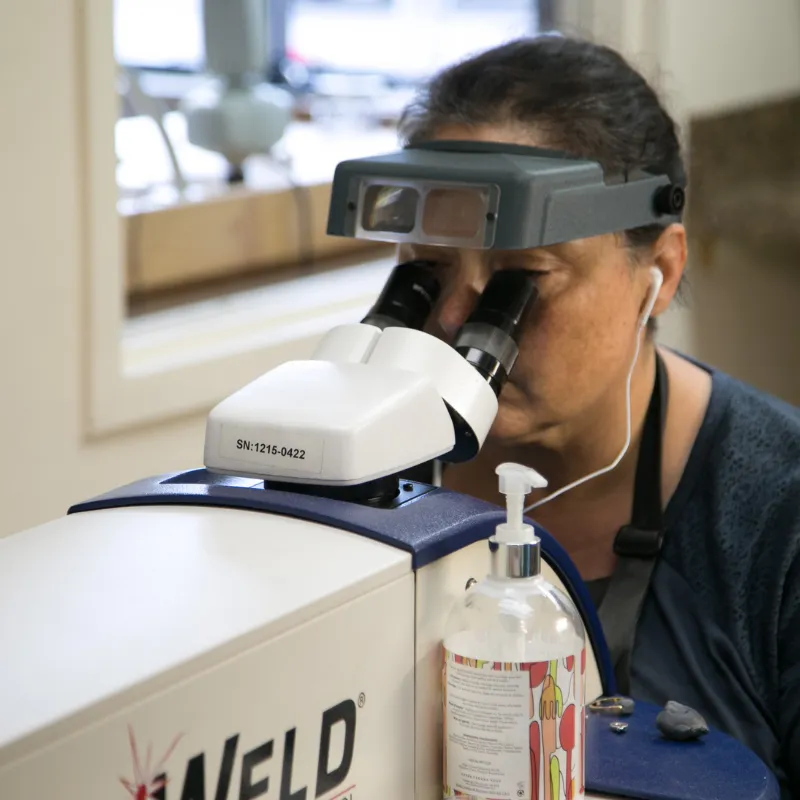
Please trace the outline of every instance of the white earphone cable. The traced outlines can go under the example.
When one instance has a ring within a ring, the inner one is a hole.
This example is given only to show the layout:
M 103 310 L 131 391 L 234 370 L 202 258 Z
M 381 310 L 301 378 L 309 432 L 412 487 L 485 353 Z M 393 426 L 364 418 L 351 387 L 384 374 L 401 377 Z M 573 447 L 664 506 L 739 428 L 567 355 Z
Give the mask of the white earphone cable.
M 559 489 L 540 500 L 527 506 L 523 512 L 526 513 L 587 482 L 608 473 L 617 467 L 628 451 L 631 441 L 632 433 L 631 390 L 632 377 L 639 357 L 642 335 L 648 320 L 661 284 L 661 280 L 656 280 L 649 299 L 647 309 L 637 327 L 637 332 L 634 356 L 627 376 L 626 387 L 626 436 L 624 445 L 615 459 L 607 466 L 583 477 Z M 661 277 L 660 271 L 657 277 Z
M 617 467 L 626 454 L 631 442 L 631 385 L 633 372 L 638 359 L 640 348 L 641 335 L 637 333 L 636 345 L 634 358 L 627 376 L 626 389 L 626 437 L 625 442 L 618 456 L 607 466 L 583 477 L 559 489 L 540 500 L 526 507 L 525 513 L 546 503 L 574 488 L 611 471 Z

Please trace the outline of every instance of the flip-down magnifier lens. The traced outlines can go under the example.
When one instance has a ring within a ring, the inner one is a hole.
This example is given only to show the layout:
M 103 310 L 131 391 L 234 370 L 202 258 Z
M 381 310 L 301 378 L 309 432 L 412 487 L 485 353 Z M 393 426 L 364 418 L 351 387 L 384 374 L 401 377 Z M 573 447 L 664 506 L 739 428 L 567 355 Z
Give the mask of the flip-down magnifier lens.
M 409 234 L 415 229 L 420 198 L 420 193 L 415 188 L 380 184 L 374 184 L 367 187 L 364 191 L 361 212 L 361 225 L 364 230 L 373 233 Z
M 451 185 L 423 181 L 410 185 L 365 181 L 361 188 L 358 213 L 359 235 L 363 238 L 373 238 L 385 241 L 429 243 L 457 247 L 486 247 L 487 224 L 496 217 L 497 193 L 487 186 Z

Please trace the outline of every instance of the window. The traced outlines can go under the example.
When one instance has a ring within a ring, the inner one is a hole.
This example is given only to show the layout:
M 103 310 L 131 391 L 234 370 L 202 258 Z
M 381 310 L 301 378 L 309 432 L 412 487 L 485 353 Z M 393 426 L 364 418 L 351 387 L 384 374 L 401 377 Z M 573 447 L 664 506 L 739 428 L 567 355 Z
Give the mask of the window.
M 526 0 L 453 0 L 455 7 L 460 10 L 478 10 L 482 11 L 491 10 L 506 10 L 525 11 L 530 8 L 530 3 Z
M 269 0 L 267 75 L 282 81 L 295 98 L 295 117 L 272 159 L 254 157 L 247 162 L 243 182 L 230 185 L 222 156 L 189 144 L 179 105 L 185 94 L 204 80 L 203 0 L 84 0 L 82 43 L 84 66 L 87 253 L 87 432 L 93 437 L 190 413 L 205 413 L 217 401 L 281 361 L 306 356 L 320 336 L 334 325 L 360 318 L 374 299 L 394 262 L 392 249 L 371 249 L 368 243 L 325 236 L 327 198 L 336 161 L 395 148 L 394 120 L 420 80 L 441 66 L 465 54 L 538 29 L 539 3 L 512 6 L 500 0 L 485 9 L 460 7 L 460 0 Z M 167 142 L 171 145 L 186 184 L 178 188 Z
M 328 259 L 369 251 L 365 243 L 324 237 L 326 188 L 338 159 L 396 147 L 391 125 L 418 83 L 436 70 L 472 52 L 538 29 L 540 4 L 531 0 L 267 0 L 266 71 L 292 89 L 298 118 L 277 149 L 307 174 L 302 187 L 286 167 L 264 158 L 251 158 L 243 187 L 226 185 L 228 166 L 221 155 L 190 145 L 179 105 L 182 98 L 204 80 L 203 0 L 114 0 L 115 56 L 139 94 L 128 92 L 116 135 L 119 206 L 125 229 L 130 309 L 152 308 L 152 294 L 168 292 L 173 302 L 181 302 L 180 289 L 211 281 L 235 282 L 241 276 L 296 265 L 313 246 L 315 265 L 325 269 Z M 314 228 L 305 244 L 292 227 Z M 176 172 L 187 183 L 181 194 L 175 186 Z M 358 136 L 341 131 L 343 122 L 359 130 Z M 261 215 L 262 231 L 254 221 Z
M 329 0 L 322 8 L 317 0 L 289 0 L 286 40 L 287 52 L 306 63 L 334 70 L 381 73 L 394 79 L 416 82 L 457 59 L 510 38 L 538 31 L 538 2 L 531 0 L 483 0 L 472 9 L 472 0 L 396 0 L 384 3 L 358 3 Z
M 114 41 L 116 58 L 122 64 L 134 68 L 157 69 L 196 72 L 202 69 L 205 59 L 203 40 L 202 15 L 202 0 L 114 0 Z
M 376 72 L 398 77 L 411 77 L 418 80 L 456 58 L 515 36 L 527 34 L 550 26 L 552 0 L 401 0 L 275 0 L 268 5 L 271 59 L 279 59 L 286 55 L 314 68 Z M 136 68 L 193 72 L 202 71 L 204 58 L 202 0 L 115 0 L 115 49 L 119 63 Z

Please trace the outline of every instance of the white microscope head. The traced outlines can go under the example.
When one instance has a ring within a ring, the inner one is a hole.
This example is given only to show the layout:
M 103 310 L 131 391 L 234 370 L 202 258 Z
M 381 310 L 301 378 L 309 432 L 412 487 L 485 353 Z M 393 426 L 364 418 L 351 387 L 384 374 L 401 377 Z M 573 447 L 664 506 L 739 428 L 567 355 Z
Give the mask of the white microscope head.
M 536 294 L 531 275 L 523 271 L 501 271 L 493 277 L 472 314 L 451 345 L 421 330 L 438 300 L 441 289 L 431 263 L 415 261 L 397 265 L 378 300 L 362 322 L 336 327 L 324 337 L 310 360 L 285 362 L 221 402 L 208 416 L 204 463 L 210 471 L 296 484 L 352 486 L 392 477 L 436 458 L 452 462 L 469 460 L 478 453 L 496 417 L 499 395 L 517 356 L 516 334 Z

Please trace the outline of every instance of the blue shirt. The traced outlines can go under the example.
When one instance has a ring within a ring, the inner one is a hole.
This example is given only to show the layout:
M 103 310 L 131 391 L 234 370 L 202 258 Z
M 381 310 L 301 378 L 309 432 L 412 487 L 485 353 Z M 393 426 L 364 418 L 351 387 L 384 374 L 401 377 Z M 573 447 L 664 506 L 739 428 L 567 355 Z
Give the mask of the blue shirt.
M 785 797 L 800 796 L 800 410 L 770 397 L 720 372 L 712 371 L 712 391 L 707 412 L 679 484 L 665 511 L 665 540 L 638 623 L 631 664 L 632 696 L 661 705 L 672 699 L 695 708 L 712 725 L 746 744 L 777 774 Z

